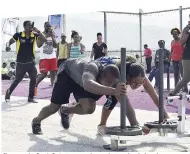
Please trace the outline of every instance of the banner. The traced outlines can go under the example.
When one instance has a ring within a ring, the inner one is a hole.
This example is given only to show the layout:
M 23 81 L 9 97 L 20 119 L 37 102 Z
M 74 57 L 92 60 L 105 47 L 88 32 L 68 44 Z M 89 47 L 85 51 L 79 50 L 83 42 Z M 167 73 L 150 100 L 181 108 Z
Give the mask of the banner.
M 64 22 L 63 18 L 64 16 L 60 14 L 58 15 L 49 15 L 48 20 L 50 23 L 52 27 L 54 32 L 55 32 L 57 42 L 60 42 L 61 38 L 61 35 L 63 31 L 63 20 Z

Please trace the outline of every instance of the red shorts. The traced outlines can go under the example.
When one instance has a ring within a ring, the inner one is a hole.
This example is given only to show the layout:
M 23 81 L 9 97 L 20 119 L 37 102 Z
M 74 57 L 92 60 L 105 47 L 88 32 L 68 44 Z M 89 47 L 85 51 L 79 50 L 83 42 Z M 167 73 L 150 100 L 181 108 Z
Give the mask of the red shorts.
M 57 58 L 52 58 L 54 59 L 41 59 L 39 64 L 39 68 L 41 73 L 47 73 L 49 71 L 57 71 L 58 70 L 57 65 Z

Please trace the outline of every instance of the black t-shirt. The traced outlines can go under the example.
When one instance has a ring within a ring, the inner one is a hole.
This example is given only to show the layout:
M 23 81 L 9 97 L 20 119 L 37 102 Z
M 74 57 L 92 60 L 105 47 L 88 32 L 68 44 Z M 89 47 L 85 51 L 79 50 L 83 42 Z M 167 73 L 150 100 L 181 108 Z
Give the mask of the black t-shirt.
M 104 50 L 107 49 L 107 45 L 104 43 L 103 43 L 100 45 L 99 45 L 96 43 L 93 44 L 94 54 L 94 58 L 95 60 L 101 57 L 105 56 Z
M 25 32 L 21 32 L 19 33 L 15 33 L 13 37 L 13 38 L 16 42 L 16 48 L 17 58 L 16 62 L 25 63 L 31 62 L 35 60 L 35 52 L 37 40 L 39 36 L 39 35 L 35 33 L 31 33 L 29 38 L 26 38 Z
M 183 54 L 182 59 L 185 60 L 190 60 L 190 34 L 186 42 Z

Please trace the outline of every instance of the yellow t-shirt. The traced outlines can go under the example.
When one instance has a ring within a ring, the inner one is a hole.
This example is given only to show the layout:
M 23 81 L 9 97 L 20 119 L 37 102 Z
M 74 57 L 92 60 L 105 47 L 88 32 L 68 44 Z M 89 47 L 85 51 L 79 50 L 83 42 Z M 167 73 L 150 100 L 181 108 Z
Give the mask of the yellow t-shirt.
M 68 57 L 68 52 L 67 43 L 62 44 L 60 41 L 59 46 L 59 53 L 58 58 L 61 59 L 67 59 Z
M 1 70 L 1 74 L 8 74 L 8 69 L 7 68 L 3 68 L 2 66 Z

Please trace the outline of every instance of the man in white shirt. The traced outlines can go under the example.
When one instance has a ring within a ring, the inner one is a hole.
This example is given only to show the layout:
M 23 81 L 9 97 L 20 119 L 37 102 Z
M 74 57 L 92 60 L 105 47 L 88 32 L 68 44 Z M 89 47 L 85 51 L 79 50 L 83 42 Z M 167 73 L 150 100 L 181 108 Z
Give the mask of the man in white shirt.
M 47 40 L 47 41 L 41 44 L 40 53 L 40 61 L 39 65 L 40 71 L 41 74 L 37 77 L 37 80 L 35 90 L 35 95 L 37 95 L 37 88 L 39 83 L 46 77 L 48 72 L 50 71 L 51 82 L 51 86 L 53 86 L 53 83 L 56 75 L 57 67 L 57 60 L 56 53 L 57 43 L 55 37 L 55 35 L 49 22 L 45 22 L 44 26 L 44 30 L 43 34 L 44 34 Z

